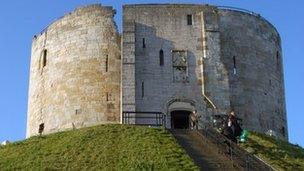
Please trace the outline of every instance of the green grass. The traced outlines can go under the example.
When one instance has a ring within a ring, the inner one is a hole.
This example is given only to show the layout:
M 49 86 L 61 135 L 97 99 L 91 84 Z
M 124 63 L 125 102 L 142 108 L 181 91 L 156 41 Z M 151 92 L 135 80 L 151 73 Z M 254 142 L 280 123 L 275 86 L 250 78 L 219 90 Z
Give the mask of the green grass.
M 263 134 L 251 132 L 249 136 L 248 142 L 241 145 L 248 151 L 256 155 L 278 170 L 292 170 L 296 171 L 300 170 L 304 170 L 304 149 L 297 145 L 295 145 L 288 143 L 284 141 L 278 140 Z
M 33 137 L 29 139 L 4 146 L 0 146 L 0 170 L 97 170 L 179 170 L 198 170 L 191 159 L 179 145 L 170 133 L 163 129 L 152 128 L 126 125 L 101 125 L 98 126 L 63 132 L 42 136 Z M 256 155 L 278 170 L 304 170 L 304 149 L 299 146 L 269 137 L 263 134 L 251 132 L 247 143 L 241 144 L 246 150 Z
M 161 129 L 142 127 L 138 126 L 118 125 L 100 125 L 100 126 L 85 128 L 77 130 L 57 133 L 39 137 L 33 137 L 24 141 L 18 142 L 0 147 L 0 170 L 198 170 L 191 159 L 177 143 L 171 134 L 165 130 Z

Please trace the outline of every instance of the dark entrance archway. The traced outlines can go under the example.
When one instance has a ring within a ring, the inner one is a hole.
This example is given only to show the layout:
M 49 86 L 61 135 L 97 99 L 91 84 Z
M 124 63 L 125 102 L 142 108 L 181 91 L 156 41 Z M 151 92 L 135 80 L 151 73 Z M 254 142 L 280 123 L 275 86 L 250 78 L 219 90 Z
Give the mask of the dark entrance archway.
M 171 128 L 174 129 L 189 129 L 190 125 L 189 121 L 189 117 L 191 112 L 190 111 L 182 110 L 175 110 L 170 113 L 171 115 Z

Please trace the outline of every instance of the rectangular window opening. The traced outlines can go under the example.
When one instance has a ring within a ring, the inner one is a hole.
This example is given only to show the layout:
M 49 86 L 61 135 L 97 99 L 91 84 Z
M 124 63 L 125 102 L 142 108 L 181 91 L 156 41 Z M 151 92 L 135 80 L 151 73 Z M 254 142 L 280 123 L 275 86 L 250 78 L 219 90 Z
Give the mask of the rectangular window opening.
M 142 82 L 142 97 L 143 99 L 145 94 L 144 93 L 144 82 Z
M 192 25 L 192 15 L 187 15 L 187 25 Z
M 43 124 L 42 122 L 39 126 L 38 133 L 41 135 L 43 133 L 45 126 L 44 122 Z

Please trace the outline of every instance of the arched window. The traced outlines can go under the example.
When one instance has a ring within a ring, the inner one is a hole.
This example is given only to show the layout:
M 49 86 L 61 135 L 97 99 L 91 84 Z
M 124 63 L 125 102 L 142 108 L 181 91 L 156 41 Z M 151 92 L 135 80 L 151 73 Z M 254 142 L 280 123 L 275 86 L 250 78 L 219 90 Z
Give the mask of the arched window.
M 164 64 L 164 53 L 162 49 L 159 51 L 159 62 L 160 66 L 163 66 Z

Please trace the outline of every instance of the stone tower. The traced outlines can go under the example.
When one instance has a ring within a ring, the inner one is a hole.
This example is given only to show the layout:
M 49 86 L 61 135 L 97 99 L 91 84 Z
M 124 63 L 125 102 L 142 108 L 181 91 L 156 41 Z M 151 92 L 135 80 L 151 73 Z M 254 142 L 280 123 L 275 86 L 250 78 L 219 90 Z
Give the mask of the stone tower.
M 214 115 L 224 115 L 231 110 L 235 110 L 238 117 L 242 119 L 245 128 L 260 132 L 275 131 L 280 138 L 288 139 L 284 91 L 282 55 L 280 35 L 272 24 L 259 15 L 249 11 L 240 9 L 205 5 L 179 4 L 139 4 L 135 5 L 124 5 L 123 10 L 123 73 L 122 88 L 123 93 L 122 110 L 151 111 L 158 111 L 168 114 L 167 127 L 188 127 L 179 122 L 187 123 L 187 117 L 192 110 L 196 110 L 202 115 L 201 122 L 210 123 Z
M 38 134 L 38 129 L 40 124 L 45 124 L 44 134 L 71 128 L 75 128 L 102 123 L 106 123 L 119 122 L 120 116 L 120 82 L 121 78 L 120 70 L 121 66 L 120 53 L 120 38 L 115 24 L 113 18 L 115 11 L 110 7 L 103 7 L 100 5 L 93 5 L 85 7 L 79 8 L 59 19 L 46 28 L 40 35 L 34 37 L 32 47 L 29 93 L 27 131 L 27 137 Z
M 215 115 L 224 115 L 231 110 L 235 110 L 238 117 L 243 120 L 243 126 L 247 129 L 261 132 L 274 131 L 281 139 L 288 139 L 284 90 L 282 55 L 280 35 L 272 24 L 259 15 L 249 11 L 239 9 L 206 5 L 180 4 L 138 4 L 136 5 L 123 5 L 123 37 L 121 42 L 113 19 L 114 11 L 111 7 L 95 5 L 80 8 L 58 20 L 33 39 L 30 79 L 27 137 L 37 134 L 40 123 L 45 125 L 45 133 L 103 123 L 120 123 L 122 111 L 161 112 L 166 114 L 168 118 L 166 128 L 182 128 L 187 127 L 189 113 L 196 109 L 201 116 L 201 123 L 206 124 L 212 122 Z M 142 121 L 134 120 L 135 124 Z

